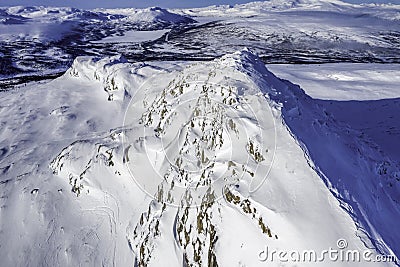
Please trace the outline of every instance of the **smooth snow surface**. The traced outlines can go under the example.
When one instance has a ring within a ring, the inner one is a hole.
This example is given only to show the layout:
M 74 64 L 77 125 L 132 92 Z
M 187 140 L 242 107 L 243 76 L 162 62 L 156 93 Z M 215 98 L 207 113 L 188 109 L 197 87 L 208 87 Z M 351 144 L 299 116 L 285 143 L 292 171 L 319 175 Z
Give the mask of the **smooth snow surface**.
M 139 43 L 148 41 L 152 41 L 162 37 L 165 33 L 169 32 L 169 30 L 157 30 L 153 31 L 129 31 L 124 33 L 124 35 L 120 36 L 109 36 L 105 38 L 98 41 L 94 41 L 94 43 L 122 43 L 126 42 L 131 43 Z
M 334 63 L 336 64 L 304 65 L 272 64 L 267 66 L 271 71 L 279 77 L 299 85 L 310 96 L 317 99 L 347 101 L 354 100 L 362 101 L 369 100 L 379 100 L 395 98 L 400 98 L 400 71 L 399 64 L 362 64 Z
M 322 65 L 269 65 L 268 68 L 281 78 L 292 82 L 301 86 L 315 101 L 321 105 L 338 120 L 368 136 L 374 142 L 395 161 L 400 162 L 400 141 L 400 125 L 399 121 L 400 107 L 400 70 L 398 64 L 324 64 Z

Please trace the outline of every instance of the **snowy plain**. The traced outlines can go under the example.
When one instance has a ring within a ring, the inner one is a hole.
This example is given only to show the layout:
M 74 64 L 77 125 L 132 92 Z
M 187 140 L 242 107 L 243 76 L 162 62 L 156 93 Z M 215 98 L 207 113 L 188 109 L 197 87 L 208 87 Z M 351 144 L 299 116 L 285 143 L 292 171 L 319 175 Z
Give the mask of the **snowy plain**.
M 132 43 L 139 43 L 147 41 L 153 41 L 162 37 L 165 33 L 169 32 L 169 30 L 157 30 L 153 31 L 131 31 L 125 32 L 123 36 L 109 36 L 98 41 L 94 41 L 94 43 L 125 43 L 123 42 Z

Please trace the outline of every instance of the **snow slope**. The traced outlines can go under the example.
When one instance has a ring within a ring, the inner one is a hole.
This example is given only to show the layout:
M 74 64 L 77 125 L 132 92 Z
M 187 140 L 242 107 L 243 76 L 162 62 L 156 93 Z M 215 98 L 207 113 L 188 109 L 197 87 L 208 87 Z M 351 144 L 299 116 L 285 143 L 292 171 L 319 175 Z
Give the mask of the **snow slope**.
M 16 76 L 58 72 L 67 70 L 77 56 L 114 56 L 122 53 L 130 62 L 161 60 L 210 60 L 228 53 L 232 53 L 245 47 L 249 47 L 259 55 L 265 63 L 312 63 L 353 62 L 398 63 L 400 54 L 399 43 L 400 30 L 399 26 L 400 10 L 399 5 L 351 5 L 337 0 L 273 0 L 230 6 L 212 6 L 203 8 L 168 10 L 157 7 L 142 9 L 101 9 L 88 11 L 69 8 L 31 7 L 20 7 L 0 8 L 0 54 L 0 78 L 5 79 Z M 150 31 L 160 38 L 136 38 L 136 31 Z M 163 31 L 164 35 L 157 35 L 158 31 Z M 134 34 L 134 38 L 129 38 L 129 34 Z
M 333 129 L 329 124 L 322 126 L 307 119 L 293 120 L 287 123 L 295 135 L 299 137 L 306 146 L 311 156 L 316 164 L 333 185 L 341 194 L 353 199 L 353 206 L 359 207 L 358 213 L 366 216 L 364 224 L 369 224 L 371 228 L 378 226 L 384 239 L 393 244 L 392 248 L 398 253 L 397 237 L 393 233 L 392 219 L 398 211 L 398 183 L 400 179 L 398 169 L 400 159 L 398 151 L 399 129 L 398 117 L 400 105 L 398 92 L 397 79 L 399 71 L 396 65 L 383 66 L 359 65 L 355 70 L 351 71 L 354 67 L 347 64 L 340 66 L 306 67 L 275 66 L 271 67 L 281 76 L 295 81 L 305 88 L 310 88 L 316 98 L 321 98 L 325 100 L 315 99 L 309 100 L 319 106 L 322 112 L 332 118 L 331 124 L 339 123 L 344 125 L 350 131 L 355 131 L 353 135 L 358 135 L 358 140 L 350 140 L 340 133 L 332 136 Z M 319 83 L 318 94 L 314 89 L 310 77 L 319 77 Z M 328 133 L 321 134 L 321 128 L 325 128 Z M 305 129 L 311 123 L 313 130 Z M 375 147 L 371 150 L 365 150 L 367 146 Z M 361 144 L 357 146 L 352 146 L 356 142 Z M 332 151 L 328 155 L 325 151 Z M 373 194 L 366 194 L 364 190 Z
M 70 35 L 73 30 L 81 22 L 87 23 L 100 21 L 104 22 L 108 20 L 114 20 L 124 17 L 120 15 L 112 15 L 104 13 L 81 10 L 73 8 L 30 7 L 16 6 L 2 9 L 1 12 L 8 18 L 20 18 L 20 22 L 10 26 L 10 23 L 3 23 L 6 25 L 1 25 L 1 41 L 6 42 L 31 41 L 35 41 L 45 42 L 56 41 L 62 38 L 66 35 Z
M 398 84 L 400 83 L 399 68 L 399 64 L 367 64 L 359 63 L 355 64 L 343 63 L 336 63 L 332 64 L 301 64 L 297 65 L 281 64 L 272 64 L 268 65 L 268 69 L 281 78 L 290 81 L 295 84 L 297 84 L 310 96 L 317 99 L 345 101 L 357 100 L 361 101 L 374 100 L 392 99 L 400 97 L 398 89 Z
M 337 62 L 371 62 L 387 62 L 399 57 L 393 54 L 398 48 L 398 19 L 400 9 L 398 5 L 384 6 L 351 5 L 340 1 L 264 1 L 232 6 L 220 6 L 183 10 L 182 13 L 195 17 L 197 20 L 214 18 L 215 23 L 210 24 L 204 32 L 195 29 L 185 33 L 187 41 L 192 44 L 202 52 L 211 55 L 219 55 L 237 50 L 244 46 L 250 47 L 260 55 L 266 63 L 280 63 Z M 175 41 L 171 38 L 170 43 L 166 45 L 170 50 Z M 177 35 L 175 43 L 180 43 L 183 37 Z M 180 49 L 178 45 L 172 49 Z M 395 40 L 392 44 L 390 40 Z
M 177 24 L 182 23 L 193 22 L 195 21 L 188 17 L 173 13 L 163 8 L 157 7 L 150 7 L 152 8 L 140 9 L 127 8 L 125 9 L 105 9 L 106 12 L 113 14 L 124 15 L 128 21 L 129 20 L 139 22 L 147 23 L 153 25 L 159 23 Z M 101 10 L 103 9 L 98 9 Z
M 29 41 L 36 40 L 42 42 L 56 41 L 60 38 L 69 35 L 79 27 L 84 28 L 85 24 L 93 24 L 100 28 L 107 29 L 103 24 L 109 27 L 113 27 L 114 31 L 118 30 L 119 24 L 127 26 L 130 25 L 134 28 L 145 30 L 165 28 L 175 25 L 194 22 L 194 20 L 181 15 L 172 13 L 162 8 L 156 7 L 145 9 L 129 9 L 113 10 L 101 9 L 93 11 L 80 10 L 75 8 L 37 7 L 28 7 L 17 6 L 1 9 L 2 22 L 1 29 L 0 40 L 4 42 Z
M 399 78 L 399 69 L 397 64 L 355 64 L 325 64 L 323 65 L 269 65 L 268 68 L 279 77 L 289 80 L 305 89 L 306 93 L 316 100 L 335 117 L 336 120 L 340 120 L 347 124 L 352 128 L 360 131 L 378 145 L 391 158 L 396 161 L 400 161 L 399 154 L 400 145 L 397 141 L 400 133 L 398 121 L 399 108 L 398 101 L 400 95 L 398 90 Z
M 120 42 L 122 37 L 126 43 L 138 48 L 138 43 L 142 43 L 157 39 L 167 32 L 172 28 L 194 23 L 195 21 L 189 17 L 173 13 L 158 7 L 143 9 L 106 10 L 96 10 L 90 11 L 73 8 L 39 7 L 28 7 L 16 6 L 7 8 L 0 8 L 0 78 L 21 75 L 43 75 L 43 73 L 52 73 L 66 70 L 77 56 L 84 55 L 99 55 L 103 56 L 121 54 L 115 51 L 128 51 L 128 49 L 120 47 L 114 44 Z M 153 33 L 158 38 L 138 38 L 131 32 L 146 31 Z M 126 38 L 131 35 L 131 39 Z
M 109 58 L 79 57 L 62 77 L 49 82 L 34 83 L 1 92 L 0 170 L 1 174 L 0 256 L 4 266 L 25 265 L 28 260 L 35 266 L 101 265 L 106 266 L 240 266 L 292 266 L 295 262 L 259 261 L 260 252 L 266 248 L 289 251 L 337 249 L 337 240 L 346 239 L 347 249 L 368 250 L 371 255 L 397 253 L 398 239 L 394 224 L 399 217 L 398 202 L 399 185 L 394 175 L 400 170 L 397 165 L 356 130 L 346 127 L 296 85 L 279 79 L 267 69 L 259 58 L 246 49 L 211 61 L 192 64 L 175 62 L 129 63 L 121 56 Z M 365 266 L 365 262 L 333 262 L 326 260 L 323 266 Z M 372 266 L 390 266 L 394 264 L 374 262 Z M 389 164 L 376 168 L 383 159 Z M 302 267 L 316 263 L 301 262 Z

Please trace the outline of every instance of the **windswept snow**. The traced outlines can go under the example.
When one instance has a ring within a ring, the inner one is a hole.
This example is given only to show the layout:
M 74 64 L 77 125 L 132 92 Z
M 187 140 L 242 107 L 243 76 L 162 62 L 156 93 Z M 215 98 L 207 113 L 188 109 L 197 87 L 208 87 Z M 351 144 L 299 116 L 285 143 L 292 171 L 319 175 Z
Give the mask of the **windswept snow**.
M 400 78 L 400 73 L 399 66 L 395 64 L 326 64 L 322 65 L 269 65 L 268 68 L 279 77 L 290 81 L 301 86 L 305 91 L 309 95 L 319 103 L 337 119 L 371 139 L 391 158 L 400 163 L 400 142 L 398 142 L 400 135 L 400 126 L 397 114 L 400 114 L 400 108 L 399 104 L 400 94 L 399 90 Z
M 61 69 L 66 70 L 77 56 L 114 56 L 122 53 L 130 62 L 160 60 L 209 60 L 248 47 L 257 53 L 265 63 L 304 63 L 355 62 L 398 63 L 400 54 L 399 45 L 400 27 L 398 21 L 400 10 L 399 5 L 352 5 L 339 1 L 310 1 L 265 1 L 232 6 L 214 6 L 202 8 L 168 10 L 158 7 L 143 9 L 100 9 L 88 11 L 70 8 L 32 7 L 19 7 L 1 8 L 0 18 L 4 23 L 0 24 L 0 52 L 4 54 L 0 61 L 0 75 L 7 77 L 19 75 L 30 75 L 50 70 L 57 71 Z M 146 38 L 138 40 L 135 33 L 133 38 L 129 38 L 135 31 L 168 31 L 167 38 Z M 57 48 L 57 55 L 51 52 Z
M 393 259 L 400 256 L 400 232 L 396 231 L 400 215 L 400 76 L 399 23 L 400 5 L 354 5 L 335 0 L 271 0 L 231 6 L 226 5 L 201 8 L 168 10 L 158 7 L 142 9 L 100 9 L 88 11 L 73 8 L 21 7 L 0 8 L 0 266 L 269 266 L 399 266 Z M 333 259 L 324 250 L 337 250 L 342 258 Z M 378 261 L 380 256 L 392 256 L 386 261 Z M 276 65 L 271 63 L 319 63 Z
M 134 9 L 130 8 L 124 9 L 106 9 L 105 11 L 112 14 L 116 14 L 120 15 L 121 14 L 125 16 L 127 20 L 129 20 L 137 22 L 141 22 L 151 24 L 162 23 L 175 24 L 191 22 L 194 22 L 194 20 L 188 17 L 173 13 L 165 9 L 158 7 L 152 7 L 145 9 Z
M 334 63 L 336 64 L 302 65 L 291 65 L 285 64 L 267 65 L 269 69 L 280 78 L 287 80 L 300 86 L 310 96 L 317 99 L 346 101 L 355 100 L 361 101 L 370 100 L 377 100 L 399 98 L 400 94 L 399 88 L 400 84 L 400 73 L 399 64 L 362 64 Z
M 87 57 L 77 58 L 71 68 L 61 77 L 50 82 L 30 85 L 2 93 L 1 170 L 2 205 L 0 240 L 7 240 L 7 246 L 1 246 L 0 255 L 5 266 L 22 265 L 29 259 L 32 265 L 77 265 L 82 263 L 124 266 L 135 264 L 150 266 L 192 264 L 196 266 L 263 266 L 268 263 L 259 260 L 260 252 L 266 248 L 287 251 L 315 250 L 317 254 L 330 247 L 337 248 L 337 240 L 346 239 L 347 249 L 389 254 L 398 248 L 398 238 L 393 230 L 398 216 L 398 202 L 399 185 L 394 176 L 399 167 L 379 151 L 375 144 L 360 136 L 358 131 L 346 127 L 293 84 L 279 79 L 266 69 L 262 61 L 247 49 L 207 63 L 127 63 L 123 57 L 99 59 Z M 365 266 L 365 262 L 328 262 L 328 266 Z M 335 155 L 340 155 L 335 165 L 327 165 Z M 373 266 L 391 266 L 377 261 Z M 370 193 L 379 183 L 381 190 Z M 281 262 L 275 261 L 274 266 L 282 266 Z
M 348 211 L 364 232 L 370 237 L 373 244 L 383 253 L 398 253 L 398 238 L 393 231 L 396 226 L 396 221 L 399 215 L 399 166 L 400 160 L 398 150 L 399 127 L 398 116 L 400 109 L 396 81 L 399 71 L 394 65 L 380 66 L 375 69 L 370 64 L 368 70 L 359 65 L 340 65 L 336 64 L 334 69 L 332 65 L 320 67 L 310 66 L 271 66 L 272 69 L 278 70 L 279 76 L 287 78 L 299 74 L 294 80 L 306 88 L 311 88 L 315 81 L 319 81 L 319 95 L 334 95 L 335 90 L 340 99 L 340 89 L 348 93 L 346 99 L 361 99 L 357 101 L 341 101 L 313 99 L 307 96 L 298 88 L 288 81 L 284 81 L 289 87 L 290 91 L 281 92 L 272 98 L 283 104 L 282 114 L 286 124 L 291 133 L 297 140 L 310 160 L 312 168 L 323 178 L 333 194 L 341 201 L 344 209 Z M 372 85 L 377 81 L 381 81 L 380 92 L 386 92 L 393 98 L 368 101 L 371 97 L 371 90 L 379 90 Z M 332 81 L 326 82 L 325 74 L 331 72 L 328 77 L 336 79 L 335 85 Z M 358 86 L 350 87 L 347 81 L 358 81 Z M 302 79 L 314 75 L 314 79 Z M 363 88 L 363 98 L 359 88 Z M 295 98 L 288 98 L 292 93 Z

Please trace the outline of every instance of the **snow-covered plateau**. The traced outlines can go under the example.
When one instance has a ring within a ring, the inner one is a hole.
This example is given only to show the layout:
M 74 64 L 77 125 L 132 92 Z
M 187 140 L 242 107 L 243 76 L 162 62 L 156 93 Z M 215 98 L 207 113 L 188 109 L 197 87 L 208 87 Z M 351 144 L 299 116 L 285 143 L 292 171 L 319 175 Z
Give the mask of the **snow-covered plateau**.
M 400 248 L 400 44 L 400 5 L 352 5 L 334 0 L 272 0 L 231 6 L 168 10 L 157 7 L 142 9 L 99 9 L 88 11 L 71 8 L 37 7 L 0 7 L 0 266 L 286 266 L 399 266 Z

